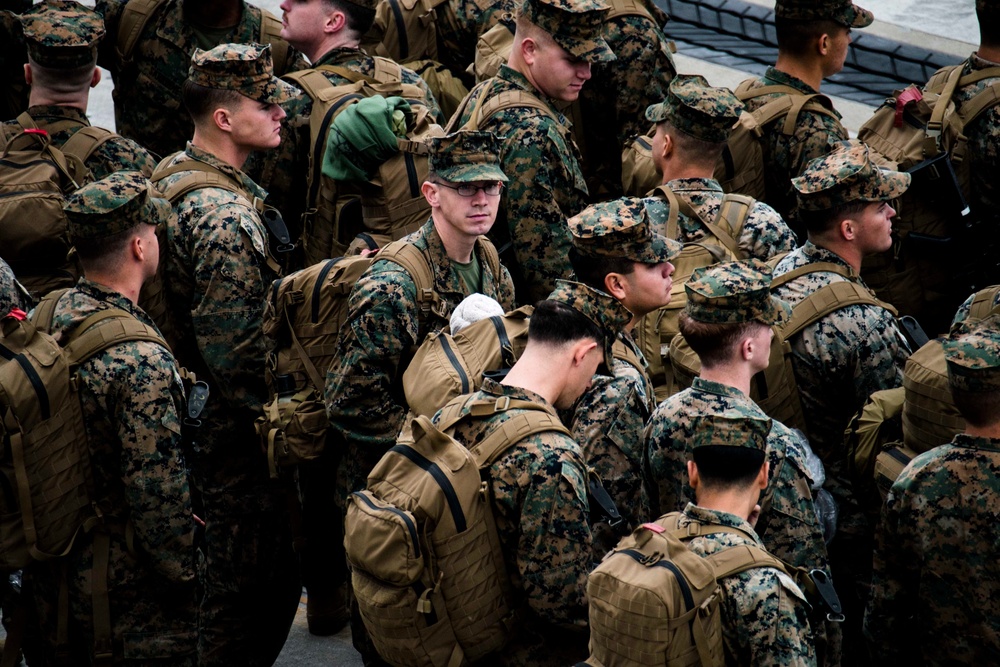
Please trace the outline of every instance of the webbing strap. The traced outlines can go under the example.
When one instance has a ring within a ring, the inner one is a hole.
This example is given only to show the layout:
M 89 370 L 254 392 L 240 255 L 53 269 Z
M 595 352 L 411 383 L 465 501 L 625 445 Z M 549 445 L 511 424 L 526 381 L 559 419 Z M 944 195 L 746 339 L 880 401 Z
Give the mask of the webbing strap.
M 896 311 L 893 306 L 876 298 L 865 286 L 855 282 L 841 281 L 826 285 L 811 294 L 793 307 L 793 314 L 789 321 L 780 327 L 782 338 L 786 340 L 800 332 L 805 327 L 817 321 L 828 314 L 851 305 L 870 305 L 884 308 L 896 316 Z
M 679 214 L 683 213 L 687 217 L 697 220 L 721 243 L 734 259 L 739 259 L 741 255 L 738 245 L 733 236 L 716 224 L 707 221 L 695 212 L 690 203 L 680 197 L 665 185 L 660 185 L 651 192 L 651 196 L 662 195 L 668 202 L 670 211 L 666 225 L 666 237 L 676 239 L 680 237 L 679 224 Z
M 231 175 L 218 168 L 199 160 L 184 160 L 169 166 L 158 165 L 154 172 L 149 180 L 157 184 L 169 176 L 180 173 L 191 172 L 188 176 L 183 177 L 166 188 L 163 192 L 164 196 L 172 202 L 176 202 L 181 197 L 190 192 L 207 187 L 218 187 L 240 195 L 251 202 L 254 209 L 260 213 L 264 212 L 264 201 L 248 192 L 242 183 Z
M 982 290 L 975 295 L 969 310 L 969 320 L 979 321 L 989 316 L 995 312 L 1000 312 L 1000 305 L 994 307 L 994 303 L 1000 293 L 1000 285 Z

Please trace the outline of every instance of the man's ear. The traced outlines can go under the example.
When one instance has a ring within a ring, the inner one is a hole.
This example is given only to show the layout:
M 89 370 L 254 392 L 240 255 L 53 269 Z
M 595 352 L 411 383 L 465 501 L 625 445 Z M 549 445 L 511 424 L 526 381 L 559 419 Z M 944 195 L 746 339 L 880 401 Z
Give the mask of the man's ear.
M 688 460 L 686 464 L 689 482 L 689 486 L 696 491 L 700 483 L 700 479 L 696 463 L 692 460 Z
M 826 56 L 830 52 L 832 39 L 830 35 L 824 32 L 817 40 L 816 45 L 817 53 L 822 56 Z
M 336 10 L 325 17 L 323 28 L 323 33 L 330 35 L 335 34 L 343 30 L 347 27 L 347 20 L 345 15 L 342 11 Z
M 623 301 L 627 297 L 628 283 L 622 274 L 612 272 L 606 275 L 604 281 L 605 291 L 619 301 Z
M 95 66 L 90 86 L 91 88 L 95 88 L 99 84 L 102 78 L 101 70 Z
M 521 57 L 525 64 L 531 66 L 535 64 L 538 58 L 539 45 L 533 37 L 525 37 L 521 42 L 519 46 L 521 53 Z
M 572 358 L 574 366 L 578 366 L 582 364 L 584 360 L 590 352 L 598 347 L 598 343 L 590 338 L 584 338 L 575 343 L 573 349 L 573 356 Z
M 657 131 L 662 133 L 663 138 L 660 158 L 663 160 L 667 160 L 674 150 L 672 137 L 669 134 L 659 129 Z
M 433 209 L 440 205 L 439 190 L 439 186 L 429 181 L 424 181 L 421 185 L 421 193 Z
M 850 218 L 845 218 L 838 223 L 838 229 L 843 240 L 852 241 L 856 238 L 858 228 L 858 224 Z
M 224 132 L 231 132 L 233 128 L 231 111 L 224 107 L 219 107 L 213 111 L 212 118 L 217 127 Z
M 757 485 L 762 491 L 767 488 L 769 473 L 769 462 L 766 458 L 761 467 L 756 480 Z
M 30 86 L 32 81 L 32 72 L 30 63 L 24 63 L 23 67 L 24 77 L 25 82 Z

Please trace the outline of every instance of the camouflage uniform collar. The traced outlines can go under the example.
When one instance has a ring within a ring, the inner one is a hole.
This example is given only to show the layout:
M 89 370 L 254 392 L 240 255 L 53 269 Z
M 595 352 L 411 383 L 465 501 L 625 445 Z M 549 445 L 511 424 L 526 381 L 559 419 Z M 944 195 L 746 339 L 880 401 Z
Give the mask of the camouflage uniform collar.
M 436 290 L 442 293 L 458 294 L 462 293 L 460 280 L 452 268 L 452 261 L 448 256 L 442 240 L 434 226 L 433 219 L 429 219 L 419 231 L 415 234 L 414 245 L 425 250 L 430 261 Z M 481 266 L 485 263 L 481 261 Z
M 693 389 L 721 396 L 745 400 L 749 397 L 737 388 L 717 382 L 706 380 L 700 377 L 695 377 L 692 384 Z
M 675 193 L 687 191 L 708 191 L 717 192 L 723 194 L 724 192 L 720 184 L 714 178 L 682 178 L 675 179 L 667 183 L 666 187 Z
M 313 68 L 323 65 L 342 65 L 369 57 L 366 53 L 359 48 L 343 47 L 336 47 L 325 53 L 312 64 Z
M 184 153 L 187 157 L 210 165 L 231 176 L 242 183 L 247 192 L 256 197 L 265 200 L 267 196 L 267 192 L 246 175 L 244 172 L 221 160 L 211 153 L 194 145 L 188 140 Z
M 853 271 L 848 263 L 842 258 L 834 252 L 825 248 L 816 245 L 811 241 L 807 241 L 801 248 L 803 254 L 810 263 L 819 262 L 831 262 L 845 266 Z
M 760 538 L 756 534 L 753 528 L 745 519 L 729 513 L 710 509 L 698 506 L 693 503 L 689 502 L 683 511 L 684 516 L 704 524 L 713 524 L 740 529 L 752 537 L 757 545 L 762 545 Z
M 110 287 L 91 281 L 84 277 L 79 280 L 75 288 L 78 291 L 106 304 L 111 308 L 116 308 L 126 311 L 148 326 L 154 324 L 147 314 L 125 296 Z
M 28 108 L 27 113 L 37 122 L 50 119 L 56 119 L 61 120 L 66 119 L 80 122 L 87 126 L 91 125 L 86 114 L 83 110 L 76 107 L 60 105 L 36 105 Z
M 987 60 L 980 57 L 977 52 L 973 52 L 970 56 L 967 62 L 969 67 L 973 70 L 980 70 L 1000 66 L 1000 63 Z
M 572 122 L 564 115 L 555 101 L 536 89 L 523 74 L 503 63 L 497 73 L 496 78 L 509 83 L 529 93 L 545 103 L 554 113 L 562 125 L 568 129 L 572 128 Z
M 514 386 L 504 385 L 490 378 L 485 378 L 480 392 L 488 397 L 497 397 L 506 396 L 512 399 L 526 400 L 544 407 L 550 413 L 557 416 L 557 410 L 547 400 L 540 395 L 536 393 L 526 389 Z
M 960 433 L 955 435 L 951 444 L 958 447 L 981 450 L 1000 453 L 1000 439 L 983 437 L 972 436 L 964 433 Z
M 806 94 L 816 94 L 820 92 L 813 88 L 808 84 L 802 80 L 792 75 L 779 70 L 770 65 L 767 69 L 763 78 L 769 84 L 775 84 L 789 86 L 794 88 Z

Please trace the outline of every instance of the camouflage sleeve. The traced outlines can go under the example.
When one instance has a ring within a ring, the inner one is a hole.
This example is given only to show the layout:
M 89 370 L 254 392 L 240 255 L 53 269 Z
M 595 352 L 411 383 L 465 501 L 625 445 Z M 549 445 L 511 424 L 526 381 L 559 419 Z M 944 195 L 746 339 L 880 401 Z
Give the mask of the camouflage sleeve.
M 266 238 L 253 212 L 243 205 L 233 202 L 231 193 L 204 188 L 189 196 L 198 197 L 200 209 L 209 211 L 195 222 L 191 238 L 195 286 L 192 304 L 192 323 L 199 351 L 209 368 L 214 382 L 211 388 L 213 395 L 218 392 L 231 407 L 258 412 L 267 394 L 263 378 L 267 347 L 261 329 L 265 286 L 261 267 L 265 260 Z
M 416 290 L 414 283 L 405 271 L 392 268 L 389 262 L 377 262 L 362 277 L 351 291 L 348 320 L 342 329 L 336 356 L 327 374 L 325 396 L 328 414 L 332 425 L 348 442 L 358 445 L 358 455 L 361 461 L 348 462 L 366 475 L 388 448 L 394 443 L 406 412 L 401 396 L 394 393 L 393 387 L 403 352 L 413 345 L 418 333 Z
M 758 201 L 751 211 L 742 229 L 738 243 L 740 249 L 746 258 L 755 258 L 766 261 L 779 254 L 790 252 L 797 247 L 797 241 L 795 235 L 778 212 L 769 206 Z
M 852 353 L 853 373 L 853 383 L 855 391 L 856 406 L 862 406 L 874 392 L 902 386 L 904 365 L 909 354 L 903 335 L 898 329 L 894 317 L 886 310 L 871 306 L 857 306 L 858 314 L 851 320 L 858 328 L 857 337 L 847 338 L 858 342 Z
M 187 471 L 182 448 L 181 417 L 184 404 L 184 392 L 173 358 L 160 346 L 145 342 L 132 342 L 116 347 L 113 354 L 129 372 L 127 382 L 118 383 L 118 391 L 109 400 L 109 412 L 121 443 L 121 478 L 128 509 L 128 516 L 135 530 L 137 542 L 156 570 L 169 581 L 188 582 L 194 581 L 194 526 L 191 510 Z
M 814 667 L 817 663 L 808 617 L 808 604 L 798 586 L 786 575 L 772 568 L 756 568 L 723 580 L 723 635 L 727 650 L 727 664 L 738 664 L 751 666 Z M 739 622 L 726 622 L 727 619 L 739 619 Z
M 134 170 L 142 172 L 147 178 L 151 176 L 157 162 L 149 152 L 133 140 L 118 136 L 110 139 L 97 148 L 87 161 L 87 166 L 94 175 L 95 180 L 103 178 L 115 172 L 125 170 Z
M 586 582 L 592 563 L 592 537 L 585 518 L 589 513 L 583 464 L 577 457 L 566 455 L 567 444 L 576 450 L 576 444 L 563 435 L 546 433 L 530 437 L 525 443 L 535 445 L 545 454 L 537 466 L 533 466 L 530 483 L 525 493 L 520 515 L 520 539 L 517 551 L 517 567 L 523 579 L 528 605 L 538 617 L 554 624 L 584 625 L 587 619 Z
M 683 435 L 678 432 L 679 426 L 670 418 L 666 418 L 658 409 L 651 418 L 644 432 L 643 476 L 651 511 L 651 516 L 658 517 L 665 513 L 683 510 L 689 500 L 694 501 L 693 495 L 689 490 L 687 474 L 687 455 L 684 447 L 679 445 L 686 441 Z
M 421 77 L 411 70 L 404 69 L 402 79 L 404 83 L 412 84 L 421 88 L 424 92 L 425 100 L 424 102 L 431 113 L 432 119 L 438 124 L 443 126 L 448 120 L 444 116 L 439 104 L 430 88 L 427 84 Z

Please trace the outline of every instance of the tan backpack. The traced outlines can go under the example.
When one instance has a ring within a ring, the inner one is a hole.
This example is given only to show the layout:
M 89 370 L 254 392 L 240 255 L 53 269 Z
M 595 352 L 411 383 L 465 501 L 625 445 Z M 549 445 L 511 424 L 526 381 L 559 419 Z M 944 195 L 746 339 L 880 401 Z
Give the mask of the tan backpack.
M 668 238 L 679 239 L 679 215 L 683 214 L 700 222 L 708 232 L 704 239 L 685 244 L 681 253 L 670 262 L 675 266 L 670 304 L 647 315 L 634 327 L 633 334 L 649 365 L 649 374 L 655 388 L 657 403 L 674 392 L 673 372 L 668 360 L 667 351 L 671 342 L 678 332 L 678 318 L 687 301 L 684 285 L 696 269 L 724 262 L 737 260 L 742 257 L 737 241 L 755 202 L 748 197 L 730 194 L 724 196 L 715 222 L 703 220 L 687 202 L 679 197 L 663 184 L 649 194 L 666 200 L 669 206 L 669 216 L 664 228 L 657 231 Z
M 773 279 L 771 286 L 772 291 L 801 276 L 816 272 L 831 272 L 848 279 L 825 285 L 795 305 L 790 320 L 774 329 L 767 368 L 753 377 L 750 396 L 768 416 L 790 428 L 798 429 L 808 434 L 793 368 L 790 340 L 805 328 L 831 313 L 851 305 L 871 305 L 884 308 L 895 315 L 895 309 L 890 305 L 877 299 L 861 282 L 855 273 L 843 265 L 825 262 L 817 262 L 800 267 Z M 669 355 L 678 389 L 689 388 L 701 369 L 700 360 L 681 334 L 677 334 L 671 343 Z
M 782 134 L 789 138 L 794 135 L 798 117 L 803 109 L 836 118 L 830 99 L 820 94 L 803 94 L 790 86 L 772 85 L 751 89 L 752 79 L 740 84 L 734 92 L 743 102 L 774 93 L 783 93 L 780 97 L 770 101 L 752 112 L 744 111 L 729 139 L 715 171 L 715 178 L 722 186 L 724 191 L 743 194 L 762 201 L 766 198 L 764 173 L 765 167 L 761 145 L 764 128 L 783 118 Z
M 437 427 L 425 416 L 416 417 L 410 424 L 411 437 L 405 437 L 384 456 L 368 476 L 368 488 L 350 495 L 345 522 L 345 547 L 352 571 L 353 589 L 363 622 L 381 658 L 398 667 L 450 667 L 472 663 L 503 648 L 514 626 L 517 611 L 495 526 L 489 487 L 479 474 L 516 443 L 534 434 L 550 431 L 569 433 L 557 418 L 539 405 L 525 401 L 480 401 L 469 406 L 471 414 L 460 415 L 470 397 L 460 397 L 444 408 Z M 518 413 L 468 449 L 448 435 L 460 421 L 487 417 L 511 409 Z
M 589 576 L 587 590 L 590 609 L 590 657 L 586 663 L 595 667 L 635 667 L 655 665 L 696 665 L 714 667 L 725 664 L 720 604 L 723 593 L 717 582 L 752 568 L 769 567 L 788 573 L 787 565 L 762 549 L 750 545 L 728 548 L 703 558 L 688 549 L 686 542 L 701 535 L 723 532 L 754 538 L 740 529 L 719 525 L 694 523 L 680 527 L 681 513 L 674 512 L 638 527 L 612 550 Z
M 306 92 L 314 100 L 310 119 L 310 153 L 302 241 L 305 264 L 309 266 L 328 258 L 343 256 L 359 233 L 368 233 L 378 245 L 400 239 L 419 228 L 430 216 L 430 207 L 419 190 L 428 173 L 428 155 L 427 138 L 444 134 L 441 127 L 434 123 L 424 103 L 424 91 L 418 85 L 403 83 L 401 66 L 384 58 L 376 58 L 373 77 L 367 77 L 346 68 L 326 65 L 286 75 L 286 79 Z M 332 120 L 348 106 L 364 98 L 378 95 L 384 97 L 402 96 L 410 105 L 414 113 L 413 123 L 407 130 L 407 138 L 398 140 L 399 152 L 381 165 L 376 176 L 369 182 L 354 183 L 338 182 L 322 175 L 323 159 Z M 335 86 L 321 71 L 329 71 L 349 80 L 350 84 Z
M 422 59 L 400 63 L 405 67 L 411 69 L 423 79 L 439 104 L 443 117 L 448 120 L 458 108 L 465 97 L 470 91 L 463 81 L 452 73 L 450 69 L 435 60 Z
M 84 163 L 103 143 L 118 135 L 100 128 L 84 126 L 76 132 L 58 149 L 50 143 L 50 134 L 83 124 L 73 120 L 58 121 L 49 125 L 46 130 L 40 129 L 30 115 L 23 113 L 17 119 L 21 131 L 0 130 L 3 152 L 0 156 L 0 248 L 19 281 L 37 299 L 52 290 L 73 286 L 81 274 L 77 261 L 70 255 L 71 247 L 63 205 L 66 196 L 94 179 Z
M 893 302 L 903 314 L 915 315 L 927 331 L 936 336 L 945 332 L 956 307 L 970 292 L 995 280 L 992 260 L 979 261 L 979 242 L 988 243 L 993 231 L 985 230 L 983 241 L 976 241 L 984 226 L 971 225 L 967 201 L 971 193 L 966 128 L 1000 101 L 1000 83 L 993 83 L 957 109 L 953 100 L 957 89 L 984 79 L 1000 76 L 1000 67 L 987 68 L 962 76 L 964 64 L 940 69 L 921 91 L 916 85 L 894 93 L 859 130 L 858 138 L 868 144 L 886 168 L 911 172 L 913 183 L 899 200 L 898 214 L 893 221 L 893 234 L 900 241 L 889 251 L 865 259 L 861 274 L 880 297 Z
M 662 180 L 661 175 L 655 165 L 652 155 L 652 139 L 655 132 L 655 127 L 644 135 L 638 136 L 622 150 L 622 179 L 623 193 L 627 196 L 642 197 L 661 184 Z

